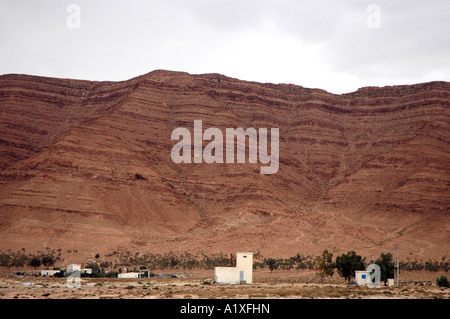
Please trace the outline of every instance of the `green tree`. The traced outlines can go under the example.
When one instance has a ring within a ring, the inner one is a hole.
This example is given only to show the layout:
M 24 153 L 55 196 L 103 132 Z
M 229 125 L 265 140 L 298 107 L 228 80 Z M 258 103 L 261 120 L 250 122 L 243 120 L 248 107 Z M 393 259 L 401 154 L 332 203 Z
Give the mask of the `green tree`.
M 92 273 L 95 274 L 99 274 L 100 272 L 100 268 L 98 264 L 96 263 L 89 263 L 87 264 L 86 264 L 85 268 L 92 269 Z
M 389 252 L 385 254 L 381 252 L 380 258 L 379 258 L 374 262 L 380 267 L 381 277 L 381 281 L 384 281 L 384 284 L 387 285 L 387 279 L 389 278 L 393 278 L 394 276 L 394 270 L 393 255 Z
M 436 282 L 439 287 L 443 287 L 450 288 L 450 283 L 447 278 L 446 276 L 442 276 L 438 278 L 437 277 Z
M 54 263 L 54 258 L 53 260 L 52 256 L 48 255 L 44 255 L 43 257 L 42 255 L 42 264 L 46 266 L 52 266 Z
M 35 268 L 39 267 L 41 265 L 41 261 L 40 258 L 36 257 L 33 257 L 30 261 L 30 266 L 34 267 Z
M 265 262 L 268 266 L 271 272 L 272 272 L 278 268 L 278 264 L 276 260 L 273 258 L 268 258 L 264 260 Z
M 356 255 L 355 251 L 350 251 L 346 254 L 342 254 L 341 256 L 337 256 L 336 261 L 336 266 L 337 270 L 341 277 L 343 277 L 348 280 L 349 285 L 351 280 L 355 275 L 355 270 L 365 270 L 364 264 L 360 255 Z
M 320 277 L 322 284 L 324 280 L 324 277 L 329 276 L 333 276 L 335 267 L 335 263 L 332 262 L 332 261 L 333 254 L 327 251 L 329 250 L 324 250 L 321 256 L 316 257 L 314 261 L 314 265 L 313 269 L 316 270 L 317 275 Z

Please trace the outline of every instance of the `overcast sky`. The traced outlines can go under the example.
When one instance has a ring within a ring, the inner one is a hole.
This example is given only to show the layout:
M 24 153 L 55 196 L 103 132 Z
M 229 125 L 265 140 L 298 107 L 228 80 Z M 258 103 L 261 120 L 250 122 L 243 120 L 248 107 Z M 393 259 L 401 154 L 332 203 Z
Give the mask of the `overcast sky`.
M 277 83 L 291 83 L 312 88 L 321 88 L 334 93 L 350 92 L 364 86 L 377 86 L 418 83 L 436 80 L 450 81 L 450 0 L 327 1 L 313 0 L 180 0 L 128 1 L 0 0 L 0 74 L 20 73 L 56 77 L 97 80 L 125 80 L 158 69 L 185 71 L 193 74 L 206 73 L 218 73 L 244 80 Z

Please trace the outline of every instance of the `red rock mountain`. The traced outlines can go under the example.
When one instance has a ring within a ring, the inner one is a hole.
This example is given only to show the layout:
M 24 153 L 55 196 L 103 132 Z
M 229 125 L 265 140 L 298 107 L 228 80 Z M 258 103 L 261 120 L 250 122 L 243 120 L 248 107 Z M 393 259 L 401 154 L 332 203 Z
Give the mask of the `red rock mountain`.
M 393 246 L 400 245 L 402 257 L 439 258 L 449 254 L 450 242 L 449 190 L 450 164 L 450 82 L 439 82 L 387 87 L 366 87 L 349 94 L 335 95 L 322 90 L 282 84 L 278 85 L 243 81 L 216 74 L 193 75 L 177 72 L 156 71 L 124 82 L 98 82 L 19 75 L 0 75 L 0 237 L 0 250 L 38 250 L 47 247 L 79 250 L 87 255 L 121 249 L 145 252 L 208 252 L 260 251 L 264 255 L 289 257 L 295 254 L 319 254 L 324 248 L 339 254 L 351 249 L 365 256 L 393 250 Z M 192 133 L 194 120 L 202 120 L 203 128 L 216 127 L 225 132 L 225 128 L 280 128 L 279 171 L 272 175 L 260 175 L 261 164 L 174 164 L 169 156 L 176 141 L 171 140 L 171 132 L 178 127 L 187 127 Z

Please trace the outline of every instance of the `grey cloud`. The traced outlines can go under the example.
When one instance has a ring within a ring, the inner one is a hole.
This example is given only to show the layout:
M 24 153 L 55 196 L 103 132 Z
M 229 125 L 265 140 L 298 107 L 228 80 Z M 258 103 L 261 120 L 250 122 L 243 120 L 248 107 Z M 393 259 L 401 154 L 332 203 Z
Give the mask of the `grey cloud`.
M 356 86 L 389 84 L 403 82 L 413 83 L 425 80 L 450 80 L 450 43 L 447 38 L 450 33 L 450 2 L 446 0 L 367 0 L 362 1 L 310 0 L 218 0 L 90 1 L 86 0 L 56 1 L 16 1 L 0 0 L 0 74 L 20 73 L 101 80 L 122 80 L 157 69 L 170 69 L 194 73 L 219 72 L 244 79 L 267 81 L 267 79 L 304 85 L 305 79 L 315 77 L 314 85 L 335 92 L 354 90 Z M 71 2 L 81 6 L 81 29 L 69 29 L 66 24 L 67 15 L 66 8 Z M 381 7 L 381 29 L 369 29 L 366 23 L 368 15 L 366 8 L 371 2 Z M 312 59 L 310 65 L 321 66 L 321 74 L 304 74 L 314 70 L 302 67 L 302 56 Z M 261 56 L 268 57 L 259 68 L 251 58 Z M 254 42 L 254 47 L 246 44 L 244 53 L 234 46 Z M 317 54 L 311 58 L 311 46 L 317 47 Z M 325 78 L 322 84 L 316 81 Z M 275 67 L 281 62 L 282 68 Z
M 450 43 L 445 40 L 450 32 L 450 26 L 448 18 L 450 3 L 446 1 L 383 1 L 379 3 L 381 10 L 381 27 L 377 29 L 370 29 L 365 25 L 356 23 L 345 29 L 336 32 L 336 36 L 327 43 L 328 57 L 328 63 L 336 72 L 347 71 L 367 80 L 372 77 L 399 78 L 419 78 L 431 70 L 448 70 L 450 51 Z

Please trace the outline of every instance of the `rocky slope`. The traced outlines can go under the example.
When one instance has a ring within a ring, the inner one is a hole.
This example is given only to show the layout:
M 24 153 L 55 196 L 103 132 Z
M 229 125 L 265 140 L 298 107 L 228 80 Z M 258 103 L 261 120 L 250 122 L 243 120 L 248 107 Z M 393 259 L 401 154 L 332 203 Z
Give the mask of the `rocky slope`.
M 380 88 L 368 87 L 349 94 L 335 95 L 316 89 L 242 81 L 216 74 L 194 75 L 176 72 L 156 71 L 124 82 L 97 82 L 18 75 L 0 75 L 0 218 L 1 250 L 35 250 L 47 247 L 79 250 L 87 255 L 121 249 L 145 252 L 211 252 L 260 251 L 263 255 L 291 256 L 297 253 L 317 254 L 326 248 L 337 254 L 352 249 L 365 256 L 393 250 L 399 244 L 403 257 L 438 258 L 449 254 L 450 241 L 449 190 L 450 174 L 449 129 L 450 83 L 438 82 Z M 203 128 L 216 127 L 225 132 L 225 128 L 280 128 L 280 165 L 276 175 L 259 174 L 260 164 L 174 164 L 170 156 L 172 147 L 171 132 L 178 127 L 187 127 L 192 133 L 194 120 L 202 120 Z

